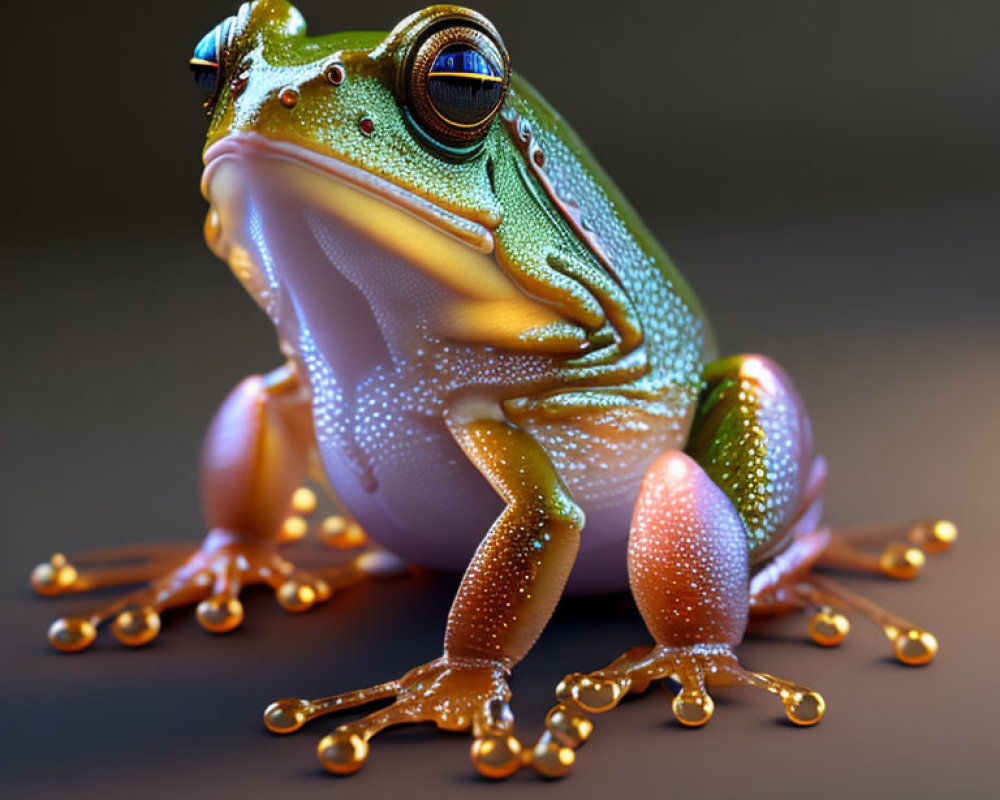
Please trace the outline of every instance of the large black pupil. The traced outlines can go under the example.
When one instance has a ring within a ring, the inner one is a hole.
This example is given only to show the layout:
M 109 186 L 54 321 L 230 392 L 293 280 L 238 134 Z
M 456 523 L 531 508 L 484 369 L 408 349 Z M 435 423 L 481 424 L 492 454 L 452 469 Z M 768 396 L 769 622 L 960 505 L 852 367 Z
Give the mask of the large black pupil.
M 428 88 L 429 98 L 435 109 L 447 120 L 460 125 L 475 125 L 481 123 L 495 108 L 499 101 L 502 90 L 502 76 L 497 67 L 472 46 L 464 44 L 453 44 L 446 47 L 436 56 L 428 77 Z

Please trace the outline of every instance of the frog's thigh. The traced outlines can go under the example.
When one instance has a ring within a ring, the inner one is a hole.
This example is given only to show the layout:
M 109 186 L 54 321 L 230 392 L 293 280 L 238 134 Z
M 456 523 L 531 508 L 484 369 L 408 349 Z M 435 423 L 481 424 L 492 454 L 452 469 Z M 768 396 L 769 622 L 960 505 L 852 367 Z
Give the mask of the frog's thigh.
M 751 561 L 758 561 L 778 543 L 804 500 L 806 477 L 814 459 L 811 427 L 802 402 L 788 375 L 774 361 L 758 355 L 736 355 L 708 364 L 704 373 L 707 385 L 701 396 L 686 451 L 733 503 L 745 527 Z

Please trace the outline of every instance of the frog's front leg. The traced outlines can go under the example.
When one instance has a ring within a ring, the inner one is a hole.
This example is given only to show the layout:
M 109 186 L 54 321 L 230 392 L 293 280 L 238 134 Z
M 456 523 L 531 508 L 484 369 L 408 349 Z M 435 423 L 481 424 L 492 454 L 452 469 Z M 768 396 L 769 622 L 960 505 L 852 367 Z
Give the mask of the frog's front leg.
M 85 555 L 71 561 L 59 556 L 35 569 L 31 581 L 39 593 L 49 595 L 148 581 L 146 586 L 86 616 L 57 619 L 48 630 L 52 646 L 67 653 L 84 649 L 94 641 L 98 625 L 113 618 L 112 630 L 121 641 L 130 645 L 143 645 L 158 636 L 161 610 L 197 602 L 197 616 L 203 627 L 218 634 L 238 627 L 244 614 L 238 597 L 244 585 L 263 582 L 273 587 L 283 607 L 300 612 L 329 597 L 332 591 L 363 576 L 359 564 L 353 563 L 321 576 L 300 571 L 276 553 L 284 521 L 292 508 L 297 486 L 305 479 L 313 443 L 309 397 L 291 365 L 268 375 L 248 377 L 230 393 L 215 416 L 204 440 L 201 464 L 203 505 L 210 532 L 199 549 L 186 545 L 138 546 Z M 131 562 L 93 569 L 93 563 Z
M 358 770 L 367 756 L 369 739 L 384 728 L 401 723 L 432 722 L 447 730 L 473 730 L 472 761 L 481 774 L 494 778 L 506 777 L 521 765 L 521 745 L 513 735 L 507 679 L 510 669 L 524 657 L 548 620 L 560 596 L 577 552 L 584 516 L 569 495 L 543 449 L 531 436 L 508 423 L 497 408 L 484 413 L 473 405 L 448 414 L 447 423 L 461 448 L 508 504 L 479 546 L 464 576 L 449 614 L 442 657 L 397 679 L 366 690 L 312 701 L 292 698 L 276 701 L 265 712 L 265 723 L 273 732 L 288 733 L 315 717 L 387 697 L 395 698 L 391 706 L 338 728 L 319 743 L 318 754 L 326 769 L 342 775 Z

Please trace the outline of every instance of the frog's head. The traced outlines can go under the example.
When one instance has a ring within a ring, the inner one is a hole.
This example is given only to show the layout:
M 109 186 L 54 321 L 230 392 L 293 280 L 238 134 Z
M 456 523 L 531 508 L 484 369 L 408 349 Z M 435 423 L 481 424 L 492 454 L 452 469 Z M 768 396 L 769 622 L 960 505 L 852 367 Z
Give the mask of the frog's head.
M 318 273 L 339 272 L 373 307 L 378 301 L 368 283 L 378 278 L 380 294 L 392 294 L 392 285 L 373 263 L 365 277 L 354 262 L 389 253 L 450 290 L 495 288 L 508 296 L 495 273 L 494 233 L 504 213 L 494 182 L 493 162 L 500 149 L 512 146 L 500 116 L 511 74 L 505 45 L 491 23 L 478 13 L 456 6 L 438 4 L 409 16 L 388 33 L 346 33 L 309 37 L 301 14 L 284 0 L 260 0 L 247 4 L 200 40 L 191 63 L 210 117 L 202 189 L 211 206 L 205 234 L 210 245 L 279 324 L 308 293 L 317 292 Z
M 302 15 L 284 0 L 260 0 L 242 5 L 238 13 L 219 24 L 200 41 L 191 62 L 197 83 L 207 92 L 206 106 L 212 119 L 207 146 L 232 133 L 250 131 L 294 142 L 346 160 L 355 160 L 372 170 L 391 169 L 390 157 L 417 156 L 417 143 L 436 159 L 464 160 L 477 154 L 506 93 L 510 75 L 508 55 L 497 31 L 483 15 L 451 4 L 432 6 L 403 19 L 390 33 L 344 33 L 308 38 Z

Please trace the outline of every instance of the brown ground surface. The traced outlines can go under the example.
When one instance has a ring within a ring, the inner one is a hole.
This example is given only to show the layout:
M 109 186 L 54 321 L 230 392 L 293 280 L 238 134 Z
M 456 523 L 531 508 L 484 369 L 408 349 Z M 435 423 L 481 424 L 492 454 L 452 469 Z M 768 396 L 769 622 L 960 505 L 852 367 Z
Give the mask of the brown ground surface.
M 43 633 L 52 617 L 88 607 L 90 599 L 37 600 L 26 587 L 29 568 L 52 551 L 142 540 L 196 539 L 200 534 L 194 470 L 200 432 L 223 393 L 244 374 L 276 364 L 269 327 L 192 234 L 180 242 L 40 243 L 15 251 L 1 321 L 7 359 L 0 458 L 3 523 L 0 605 L 4 612 L 0 696 L 3 718 L 2 774 L 7 796 L 96 798 L 328 797 L 594 797 L 925 798 L 994 796 L 997 779 L 997 570 L 1000 560 L 995 507 L 1000 446 L 1000 331 L 995 199 L 962 197 L 845 209 L 777 210 L 683 221 L 651 219 L 712 313 L 724 351 L 765 351 L 789 368 L 810 407 L 819 444 L 830 460 L 829 519 L 838 524 L 947 514 L 958 522 L 962 536 L 954 553 L 931 561 L 923 578 L 911 584 L 856 578 L 850 584 L 938 634 L 942 649 L 934 665 L 916 670 L 896 665 L 878 631 L 859 620 L 842 648 L 827 652 L 804 642 L 806 618 L 794 616 L 756 627 L 739 652 L 747 665 L 814 686 L 828 699 L 828 717 L 813 730 L 792 729 L 770 696 L 739 690 L 720 692 L 715 718 L 704 729 L 685 731 L 670 722 L 668 697 L 656 691 L 601 719 L 571 778 L 551 785 L 525 772 L 500 787 L 479 782 L 469 767 L 466 738 L 421 728 L 390 733 L 376 740 L 366 769 L 348 781 L 326 777 L 313 757 L 316 740 L 335 724 L 324 720 L 293 737 L 275 738 L 263 731 L 259 715 L 268 700 L 288 694 L 318 695 L 385 680 L 436 654 L 455 578 L 433 575 L 356 588 L 309 615 L 290 617 L 265 593 L 250 593 L 244 629 L 223 638 L 205 635 L 186 611 L 169 615 L 156 645 L 129 653 L 107 634 L 86 654 L 67 658 L 49 651 Z M 565 601 L 541 641 L 514 676 L 515 708 L 523 737 L 537 736 L 557 678 L 568 671 L 596 667 L 646 636 L 628 597 Z

